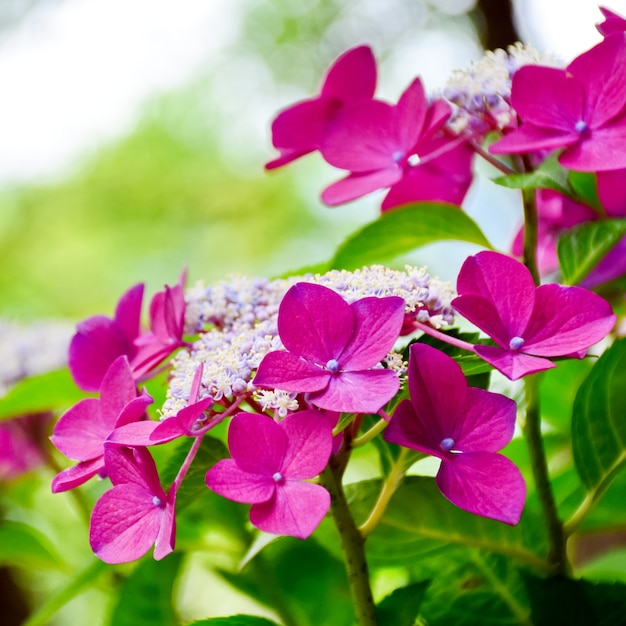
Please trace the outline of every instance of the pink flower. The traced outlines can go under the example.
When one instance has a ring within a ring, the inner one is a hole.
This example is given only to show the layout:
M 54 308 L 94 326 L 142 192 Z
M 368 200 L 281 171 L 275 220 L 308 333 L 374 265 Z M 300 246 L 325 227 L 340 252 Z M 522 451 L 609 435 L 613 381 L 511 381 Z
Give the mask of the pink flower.
M 105 562 L 113 564 L 133 561 L 141 557 L 154 545 L 154 558 L 159 561 L 173 551 L 175 538 L 175 492 L 166 494 L 161 486 L 154 462 L 149 452 L 144 448 L 131 448 L 107 446 L 104 454 L 107 471 L 114 487 L 102 495 L 95 505 L 91 515 L 90 532 L 90 544 L 96 555 Z
M 555 367 L 549 358 L 563 356 L 583 356 L 589 347 L 604 338 L 614 325 L 616 318 L 607 302 L 595 294 L 580 287 L 546 284 L 536 287 L 529 271 L 523 264 L 505 255 L 488 251 L 467 258 L 460 271 L 457 283 L 458 297 L 451 302 L 455 309 L 493 339 L 498 346 L 475 345 L 476 353 L 510 379 L 514 380 L 531 373 Z
M 70 342 L 68 365 L 76 384 L 85 391 L 99 391 L 103 378 L 109 367 L 119 356 L 125 355 L 131 360 L 137 351 L 134 342 L 140 332 L 140 319 L 144 285 L 138 283 L 123 295 L 118 304 L 113 319 L 103 315 L 93 316 L 78 324 L 76 333 Z
M 269 533 L 306 538 L 315 530 L 329 509 L 330 497 L 327 491 L 319 485 L 303 482 L 316 476 L 324 469 L 330 457 L 332 445 L 332 431 L 329 421 L 320 416 L 317 411 L 304 411 L 290 415 L 278 423 L 265 416 L 242 412 L 235 415 L 229 427 L 228 442 L 232 458 L 220 461 L 206 473 L 207 487 L 219 494 L 234 501 L 251 504 L 250 521 L 259 529 Z
M 100 398 L 87 398 L 80 401 L 63 414 L 55 426 L 51 440 L 58 449 L 69 458 L 79 461 L 77 465 L 61 472 L 52 480 L 52 491 L 56 493 L 77 487 L 104 470 L 104 442 L 115 427 L 144 419 L 146 408 L 154 400 L 143 390 L 139 396 L 126 356 L 120 356 L 111 365 L 107 371 L 102 382 Z
M 453 359 L 428 345 L 416 343 L 410 349 L 408 380 L 411 399 L 401 401 L 384 433 L 384 440 L 440 458 L 442 462 L 436 477 L 437 485 L 445 497 L 458 507 L 474 514 L 513 524 L 518 524 L 524 504 L 526 489 L 523 477 L 517 467 L 509 459 L 497 453 L 512 439 L 515 424 L 516 406 L 512 400 L 502 395 L 469 387 L 460 367 Z
M 46 463 L 46 454 L 44 444 L 47 437 L 47 432 L 52 416 L 51 412 L 33 413 L 9 419 L 0 423 L 0 483 L 4 481 L 10 481 Z
M 351 171 L 347 177 L 327 187 L 322 194 L 323 201 L 332 206 L 350 201 L 378 189 L 391 188 L 383 203 L 383 210 L 406 203 L 424 200 L 461 203 L 472 179 L 470 166 L 473 153 L 464 138 L 449 139 L 440 132 L 451 113 L 450 106 L 441 99 L 429 105 L 421 81 L 417 78 L 403 94 L 395 106 L 376 100 L 367 101 L 343 109 L 324 135 L 320 149 L 323 156 L 331 165 Z
M 277 168 L 319 148 L 322 137 L 340 110 L 346 105 L 363 100 L 370 100 L 374 94 L 376 82 L 376 65 L 371 49 L 366 46 L 359 46 L 348 51 L 339 57 L 329 69 L 318 97 L 299 102 L 280 113 L 272 124 L 273 145 L 281 152 L 280 157 L 266 164 L 267 169 Z
M 490 151 L 495 154 L 524 153 L 565 148 L 559 158 L 560 163 L 567 168 L 584 171 L 603 171 L 626 167 L 626 151 L 624 147 L 626 140 L 626 33 L 614 33 L 595 47 L 576 58 L 564 69 L 530 65 L 520 68 L 513 77 L 511 101 L 522 122 L 518 128 L 491 146 Z
M 393 371 L 376 367 L 392 348 L 400 333 L 404 317 L 404 301 L 398 297 L 368 297 L 349 304 L 336 292 L 324 286 L 308 283 L 298 283 L 288 290 L 280 305 L 278 316 L 278 330 L 280 338 L 287 351 L 276 351 L 266 354 L 259 366 L 254 381 L 255 386 L 274 388 L 301 393 L 308 393 L 310 402 L 319 408 L 340 412 L 376 412 L 396 394 L 400 382 Z

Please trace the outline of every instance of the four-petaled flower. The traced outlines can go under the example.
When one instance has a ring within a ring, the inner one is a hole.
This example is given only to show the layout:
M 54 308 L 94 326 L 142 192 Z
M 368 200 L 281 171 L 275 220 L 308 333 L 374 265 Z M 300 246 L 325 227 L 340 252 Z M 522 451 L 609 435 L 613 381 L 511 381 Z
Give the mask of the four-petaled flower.
M 612 34 L 595 47 L 576 58 L 564 69 L 532 65 L 522 67 L 513 76 L 511 101 L 522 122 L 518 128 L 490 146 L 490 152 L 497 154 L 524 153 L 565 148 L 559 158 L 560 163 L 567 168 L 583 171 L 607 171 L 626 167 L 626 152 L 623 148 L 626 140 L 626 32 Z
M 616 318 L 607 302 L 596 294 L 580 287 L 546 284 L 536 287 L 529 271 L 523 264 L 505 255 L 485 250 L 468 258 L 463 265 L 458 276 L 457 289 L 459 296 L 452 301 L 452 305 L 458 312 L 491 337 L 498 346 L 475 345 L 475 352 L 513 381 L 530 373 L 556 367 L 548 358 L 561 356 L 582 357 L 588 348 L 602 339 L 613 328 Z
M 428 345 L 416 343 L 410 349 L 408 380 L 411 399 L 401 401 L 383 435 L 386 441 L 438 457 L 442 462 L 436 477 L 437 485 L 445 497 L 458 507 L 475 514 L 513 524 L 518 524 L 524 504 L 526 489 L 523 477 L 518 469 L 510 460 L 498 453 L 513 437 L 517 407 L 514 401 L 504 396 L 481 389 L 469 387 L 460 367 L 453 359 Z
M 331 206 L 347 202 L 379 189 L 391 188 L 382 205 L 383 210 L 406 203 L 420 201 L 439 201 L 460 204 L 472 180 L 471 167 L 472 152 L 464 138 L 452 140 L 439 133 L 451 114 L 450 105 L 440 99 L 429 104 L 420 80 L 416 78 L 394 106 L 379 100 L 371 100 L 345 109 L 339 114 L 324 136 L 320 149 L 325 160 L 332 165 L 350 171 L 349 175 L 326 188 L 322 194 L 322 200 Z
M 114 487 L 103 494 L 96 503 L 92 512 L 90 526 L 90 544 L 95 554 L 105 562 L 113 564 L 133 561 L 141 557 L 154 545 L 154 558 L 159 561 L 173 551 L 175 536 L 175 491 L 166 494 L 161 486 L 154 461 L 145 447 L 130 448 L 107 445 L 104 455 L 108 475 Z
M 280 157 L 266 164 L 266 169 L 273 169 L 284 165 L 319 148 L 324 134 L 342 108 L 355 102 L 371 100 L 374 94 L 376 83 L 376 65 L 371 49 L 367 46 L 360 46 L 347 51 L 337 59 L 329 69 L 318 97 L 298 102 L 280 113 L 272 123 L 272 136 L 273 144 L 281 153 Z
M 398 297 L 366 297 L 349 304 L 332 289 L 312 283 L 298 283 L 289 289 L 281 302 L 278 315 L 278 333 L 287 351 L 274 351 L 266 354 L 259 366 L 254 381 L 255 386 L 274 388 L 301 393 L 309 393 L 309 401 L 319 408 L 340 412 L 376 412 L 395 395 L 399 387 L 398 377 L 392 370 L 376 367 L 392 348 L 399 336 L 404 318 L 404 300 Z
M 330 457 L 332 446 L 332 429 L 328 420 L 315 411 L 305 410 L 288 416 L 279 423 L 266 416 L 241 412 L 235 415 L 229 427 L 228 442 L 232 458 L 221 460 L 207 472 L 206 483 L 211 490 L 234 501 L 251 504 L 250 519 L 253 525 L 268 533 L 306 538 L 314 531 L 331 506 L 329 493 L 322 486 L 303 481 L 316 477 L 325 467 Z

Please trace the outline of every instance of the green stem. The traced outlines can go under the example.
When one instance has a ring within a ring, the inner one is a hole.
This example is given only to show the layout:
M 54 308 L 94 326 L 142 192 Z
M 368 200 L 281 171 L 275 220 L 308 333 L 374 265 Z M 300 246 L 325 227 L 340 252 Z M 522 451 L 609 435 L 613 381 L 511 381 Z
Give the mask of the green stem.
M 370 441 L 383 431 L 388 425 L 389 419 L 386 420 L 382 418 L 377 422 L 367 431 L 357 438 L 353 439 L 352 444 L 353 448 L 361 447 Z
M 354 605 L 358 626 L 377 626 L 376 612 L 371 590 L 364 546 L 365 540 L 355 523 L 348 506 L 339 476 L 339 468 L 335 468 L 332 458 L 330 463 L 320 476 L 322 485 L 329 491 L 331 498 L 331 513 L 336 527 L 339 533 L 350 588 Z
M 526 417 L 524 432 L 528 446 L 532 470 L 538 497 L 542 510 L 548 536 L 549 547 L 548 554 L 548 565 L 553 573 L 564 575 L 568 570 L 568 564 L 566 552 L 566 542 L 562 523 L 559 517 L 549 477 L 546 456 L 541 431 L 541 422 L 539 392 L 539 379 L 535 374 L 525 377 L 526 409 Z
M 393 465 L 383 484 L 379 497 L 368 518 L 359 528 L 361 535 L 366 538 L 374 529 L 377 526 L 385 512 L 390 500 L 404 476 L 405 470 L 405 462 L 408 452 L 408 448 L 402 448 L 400 453 Z

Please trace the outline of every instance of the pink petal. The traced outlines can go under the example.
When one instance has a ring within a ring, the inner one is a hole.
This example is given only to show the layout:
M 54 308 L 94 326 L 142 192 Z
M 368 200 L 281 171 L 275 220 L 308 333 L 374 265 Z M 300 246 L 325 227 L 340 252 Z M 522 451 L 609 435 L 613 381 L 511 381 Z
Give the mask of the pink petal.
M 245 471 L 239 468 L 233 459 L 222 459 L 206 473 L 206 483 L 209 489 L 222 496 L 234 501 L 249 504 L 264 502 L 272 498 L 277 485 L 270 475 L 262 475 Z
M 604 299 L 590 291 L 579 287 L 554 284 L 546 284 L 537 288 L 535 308 L 529 326 L 521 336 L 526 340 L 521 349 L 525 352 L 539 356 L 562 356 L 588 348 L 602 339 L 613 329 L 616 319 L 609 304 Z
M 159 533 L 164 508 L 155 504 L 151 493 L 136 484 L 123 484 L 115 487 L 104 494 L 96 503 L 92 512 L 90 528 L 90 543 L 93 550 L 100 559 L 108 563 L 122 563 L 136 560 L 145 554 L 154 543 Z
M 140 446 L 144 447 L 158 443 L 163 443 L 166 441 L 170 441 L 176 437 L 162 441 L 159 439 L 152 441 L 152 435 L 157 427 L 162 423 L 151 420 L 146 420 L 134 422 L 117 427 L 109 434 L 106 440 L 107 442 L 130 447 Z M 180 430 L 179 428 L 177 436 L 181 436 Z M 175 418 L 168 418 L 173 420 Z
M 268 533 L 293 536 L 304 539 L 313 533 L 330 508 L 330 496 L 324 488 L 314 484 L 288 481 L 276 489 L 274 497 L 266 502 L 253 505 L 250 512 L 250 520 L 254 526 Z
M 58 450 L 71 459 L 84 461 L 102 456 L 103 450 L 103 442 L 114 427 L 116 416 L 103 415 L 100 406 L 100 400 L 93 398 L 87 398 L 80 401 L 65 412 L 55 425 L 51 439 Z
M 61 472 L 54 477 L 51 488 L 52 493 L 60 493 L 78 487 L 97 474 L 104 470 L 104 463 L 103 456 L 101 455 L 94 459 L 80 463 Z
M 394 164 L 388 168 L 366 173 L 351 174 L 344 178 L 326 187 L 321 194 L 321 198 L 324 203 L 330 206 L 334 206 L 354 200 L 379 189 L 383 189 L 393 185 L 402 179 L 402 170 L 399 166 Z
M 624 31 L 608 37 L 598 44 L 572 61 L 568 66 L 566 71 L 572 75 L 584 85 L 585 91 L 585 107 L 591 117 L 587 119 L 591 128 L 596 128 L 607 123 L 613 118 L 623 111 L 626 104 L 623 93 L 626 86 L 626 35 Z
M 280 304 L 278 316 L 278 329 L 281 340 L 286 349 L 295 354 L 320 365 L 325 365 L 329 359 L 337 358 L 348 343 L 352 335 L 355 323 L 352 309 L 342 297 L 334 291 L 324 286 L 310 283 L 297 283 L 288 290 Z
M 559 158 L 559 162 L 567 168 L 582 171 L 603 171 L 619 169 L 626 167 L 626 157 L 623 150 L 623 146 L 626 139 L 626 115 L 622 114 L 619 118 L 614 119 L 608 126 L 591 131 L 588 137 L 578 143 L 567 148 Z
M 89 318 L 78 325 L 76 333 L 70 342 L 68 364 L 76 384 L 85 391 L 98 391 L 105 375 L 112 362 L 121 355 L 130 354 L 134 351 L 134 347 L 124 333 L 124 329 L 116 322 L 108 317 L 99 315 Z
M 498 454 L 488 452 L 462 453 L 455 455 L 453 461 L 443 462 L 437 475 L 436 482 L 443 495 L 458 507 L 474 514 L 498 520 L 513 525 L 518 523 L 523 509 L 526 493 L 525 482 L 518 468 L 507 458 Z
M 416 145 L 425 125 L 428 109 L 428 103 L 424 89 L 420 79 L 416 78 L 401 96 L 394 110 L 393 129 L 394 134 L 398 139 L 398 144 L 403 147 L 403 152 L 406 154 L 412 147 Z
M 357 370 L 370 368 L 379 363 L 390 351 L 399 337 L 404 319 L 405 302 L 401 297 L 384 297 L 386 298 L 368 297 L 360 299 L 350 305 L 354 314 L 356 326 L 350 341 L 342 353 L 337 356 L 341 370 Z
M 526 122 L 512 132 L 506 135 L 501 139 L 489 146 L 489 152 L 493 154 L 519 154 L 530 153 L 542 150 L 552 150 L 580 143 L 581 135 L 573 130 L 562 130 L 542 127 Z
M 605 18 L 604 22 L 596 25 L 599 32 L 605 37 L 615 32 L 626 31 L 626 20 L 616 13 L 604 7 L 598 7 Z
M 476 388 L 468 388 L 465 400 L 466 404 L 463 417 L 456 432 L 455 448 L 464 452 L 497 452 L 507 445 L 513 437 L 516 418 L 516 403 L 506 396 Z
M 387 428 L 385 429 L 383 437 L 385 441 L 442 458 L 443 454 L 439 446 L 442 438 L 431 431 L 429 423 L 418 418 L 414 405 L 410 400 L 406 399 L 401 401 L 396 408 Z
M 497 369 L 511 380 L 516 380 L 526 375 L 555 367 L 554 363 L 547 359 L 528 355 L 521 352 L 506 350 L 490 346 L 477 345 L 475 348 L 476 353 L 483 359 Z
M 100 397 L 100 404 L 102 413 L 107 416 L 114 416 L 115 421 L 122 411 L 129 402 L 137 397 L 137 388 L 126 356 L 120 356 L 111 364 L 104 377 L 102 383 Z
M 375 413 L 391 399 L 399 389 L 399 379 L 393 371 L 386 369 L 369 369 L 371 370 L 341 372 L 331 376 L 328 386 L 325 390 L 311 393 L 309 397 L 310 402 L 321 409 L 340 412 Z
M 131 342 L 139 335 L 140 331 L 141 312 L 144 289 L 144 284 L 137 284 L 126 292 L 120 299 L 116 308 L 114 319 L 122 330 L 127 339 Z
M 337 98 L 343 101 L 350 101 L 362 99 L 369 99 L 373 97 L 376 85 L 376 63 L 371 49 L 367 46 L 358 46 L 347 51 L 338 58 L 329 69 L 321 90 L 321 96 Z
M 280 351 L 275 351 L 266 354 L 259 366 L 253 382 L 256 387 L 263 388 L 275 388 L 302 393 L 316 391 L 326 388 L 332 374 L 318 366 L 288 352 Z
M 176 523 L 175 520 L 175 494 L 168 495 L 166 506 L 163 511 L 158 534 L 154 543 L 154 559 L 158 561 L 162 559 L 173 551 L 175 546 Z
M 532 315 L 535 296 L 535 286 L 529 271 L 523 264 L 505 255 L 489 251 L 485 251 L 468 258 L 461 268 L 457 282 L 457 291 L 460 295 L 451 302 L 454 308 L 497 341 L 506 345 L 512 337 L 521 335 Z M 466 295 L 481 296 L 486 302 L 482 304 L 476 299 L 463 300 Z M 489 311 L 489 314 L 484 321 L 480 316 Z M 489 303 L 495 307 L 495 311 L 490 309 Z
M 135 484 L 150 492 L 154 496 L 158 497 L 161 501 L 165 501 L 166 496 L 161 486 L 155 463 L 149 451 L 144 447 L 131 448 L 107 445 L 104 451 L 105 469 L 113 485 L 130 484 Z
M 281 427 L 269 416 L 241 412 L 236 414 L 229 425 L 228 442 L 231 455 L 241 470 L 254 474 L 259 474 L 270 477 L 282 467 L 288 444 L 286 435 Z
M 288 479 L 309 479 L 318 475 L 325 467 L 330 457 L 333 443 L 331 422 L 325 414 L 311 410 L 305 410 L 287 416 L 280 424 L 288 439 L 288 445 L 280 473 Z
M 599 198 L 609 217 L 626 217 L 626 203 L 624 200 L 623 191 L 626 186 L 626 169 L 623 168 L 618 170 L 599 172 L 597 176 L 598 192 Z
M 404 157 L 407 150 L 412 148 L 413 142 L 404 145 L 396 127 L 394 106 L 378 100 L 371 100 L 344 107 L 328 128 L 320 145 L 320 150 L 325 160 L 333 166 L 354 172 L 364 173 L 392 167 Z

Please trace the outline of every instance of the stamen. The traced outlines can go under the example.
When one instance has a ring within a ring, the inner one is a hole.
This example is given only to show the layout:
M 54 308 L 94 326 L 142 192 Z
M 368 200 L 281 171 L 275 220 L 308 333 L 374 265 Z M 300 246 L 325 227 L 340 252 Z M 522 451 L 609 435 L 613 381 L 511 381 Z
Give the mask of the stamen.
M 413 167 L 419 165 L 421 161 L 421 157 L 416 153 L 412 154 L 407 158 L 407 162 L 409 166 Z
M 275 472 L 272 477 L 275 482 L 278 483 L 282 482 L 284 479 L 283 475 L 279 472 Z
M 587 124 L 584 120 L 580 120 L 576 122 L 575 127 L 576 132 L 580 133 L 581 134 L 585 132 L 588 128 Z
M 509 348 L 516 351 L 522 348 L 525 342 L 523 338 L 518 336 L 514 336 L 510 341 L 509 344 Z
M 155 506 L 159 507 L 162 506 L 162 502 L 160 498 L 156 496 L 154 496 L 152 501 L 154 505 Z
M 335 359 L 330 359 L 326 364 L 326 369 L 334 373 L 338 371 L 339 371 L 339 362 Z
M 449 452 L 454 447 L 455 443 L 454 439 L 450 438 L 451 437 L 447 437 L 443 439 L 442 440 L 439 445 L 440 449 L 445 452 Z

